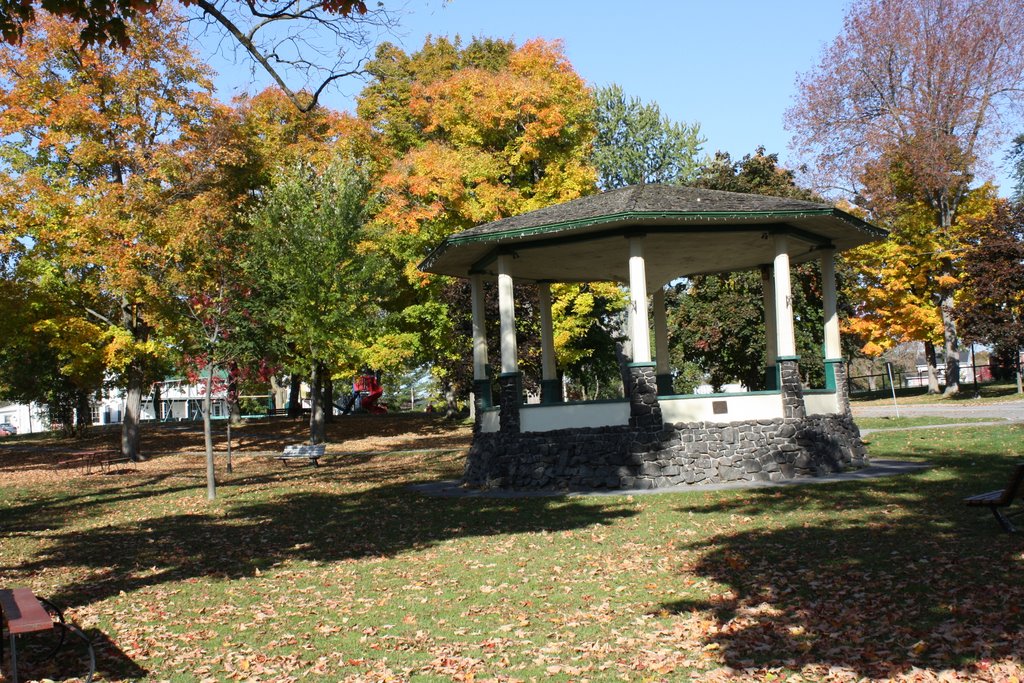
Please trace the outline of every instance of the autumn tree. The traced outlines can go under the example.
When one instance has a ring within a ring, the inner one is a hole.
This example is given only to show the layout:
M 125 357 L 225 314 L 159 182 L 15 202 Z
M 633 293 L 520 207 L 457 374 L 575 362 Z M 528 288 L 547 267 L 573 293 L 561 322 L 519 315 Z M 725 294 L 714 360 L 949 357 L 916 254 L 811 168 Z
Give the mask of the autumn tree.
M 998 355 L 1015 359 L 1018 392 L 1023 391 L 1019 355 L 1024 348 L 1024 232 L 1024 206 L 1001 201 L 995 205 L 994 210 L 978 220 L 973 226 L 978 232 L 978 238 L 964 259 L 964 280 L 962 296 L 958 308 L 958 319 L 966 340 L 991 345 L 996 349 Z
M 324 90 L 337 80 L 357 75 L 379 34 L 392 32 L 397 27 L 397 13 L 380 2 L 368 4 L 363 0 L 323 0 L 305 3 L 294 0 L 265 0 L 259 3 L 230 0 L 180 0 L 181 11 L 202 34 L 212 32 L 212 42 L 224 47 L 223 38 L 228 38 L 228 45 L 248 56 L 255 65 L 271 77 L 293 106 L 303 112 L 315 109 Z M 111 0 L 103 2 L 84 0 L 5 0 L 0 6 L 0 37 L 9 44 L 19 45 L 37 17 L 49 13 L 74 22 L 81 46 L 116 46 L 128 50 L 134 38 L 133 30 L 154 18 L 167 19 L 160 12 L 161 3 L 151 0 Z
M 189 153 L 180 133 L 207 120 L 211 107 L 207 71 L 190 55 L 179 18 L 167 9 L 128 26 L 131 48 L 127 51 L 82 47 L 79 42 L 80 25 L 41 13 L 18 46 L 0 47 L 0 148 L 2 155 L 0 194 L 5 245 L 30 244 L 31 257 L 48 260 L 54 273 L 73 282 L 82 295 L 74 298 L 78 318 L 102 326 L 108 339 L 104 351 L 107 368 L 116 375 L 127 396 L 121 442 L 123 454 L 138 460 L 140 401 L 155 361 L 169 349 L 159 338 L 180 311 L 177 299 L 168 293 L 167 276 L 183 246 L 197 239 L 195 223 L 186 227 L 163 220 L 168 206 L 178 200 L 177 189 L 165 176 L 166 165 Z
M 698 155 L 705 140 L 701 135 L 699 124 L 687 124 L 673 121 L 661 113 L 658 103 L 644 103 L 637 98 L 626 98 L 621 86 L 614 84 L 596 89 L 594 123 L 596 134 L 592 159 L 598 173 L 600 186 L 605 190 L 644 183 L 687 184 L 694 179 L 699 165 Z
M 534 40 L 518 46 L 507 41 L 476 39 L 464 46 L 459 40 L 429 39 L 422 49 L 411 56 L 391 44 L 382 45 L 367 70 L 373 77 L 359 98 L 357 111 L 393 155 L 377 186 L 382 202 L 372 224 L 374 249 L 388 263 L 395 285 L 389 308 L 394 328 L 375 344 L 382 356 L 405 357 L 411 365 L 431 362 L 444 383 L 450 384 L 454 369 L 469 347 L 468 339 L 458 348 L 451 343 L 454 320 L 468 315 L 468 307 L 451 308 L 454 298 L 445 294 L 446 279 L 422 274 L 415 268 L 430 248 L 452 233 L 489 221 L 576 198 L 595 189 L 595 174 L 589 163 L 592 97 L 557 44 Z
M 819 65 L 798 80 L 799 100 L 788 113 L 788 126 L 794 131 L 796 148 L 810 162 L 821 187 L 840 191 L 862 202 L 872 219 L 882 206 L 928 206 L 933 232 L 954 234 L 957 229 L 959 212 L 982 160 L 1003 132 L 1003 124 L 1020 111 L 1024 93 L 1024 6 L 1015 0 L 856 0 L 848 9 L 842 34 L 826 49 Z M 955 312 L 956 266 L 947 256 L 935 256 L 939 274 L 929 295 L 941 316 L 946 359 L 947 394 L 956 393 L 959 385 L 958 341 Z

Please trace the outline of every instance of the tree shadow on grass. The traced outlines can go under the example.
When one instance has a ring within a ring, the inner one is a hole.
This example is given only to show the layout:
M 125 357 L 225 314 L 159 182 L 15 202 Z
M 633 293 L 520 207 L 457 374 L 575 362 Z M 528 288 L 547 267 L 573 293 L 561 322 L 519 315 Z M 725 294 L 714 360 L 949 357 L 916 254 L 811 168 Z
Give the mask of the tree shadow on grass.
M 726 513 L 737 527 L 678 548 L 700 552 L 700 558 L 685 570 L 728 588 L 712 599 L 665 601 L 659 608 L 662 615 L 711 610 L 717 622 L 705 644 L 720 650 L 727 665 L 739 669 L 778 667 L 822 673 L 834 669 L 852 671 L 857 677 L 888 678 L 923 669 L 935 672 L 948 669 L 987 680 L 1000 680 L 999 666 L 1019 666 L 1024 648 L 1024 538 L 1003 533 L 987 511 L 963 506 L 963 497 L 1003 486 L 1013 463 L 1004 455 L 982 452 L 962 452 L 953 459 L 936 449 L 917 449 L 944 462 L 929 474 L 902 475 L 876 481 L 753 490 L 676 510 L 690 514 Z M 753 529 L 743 523 L 760 514 L 774 519 Z M 788 513 L 800 516 L 802 523 L 786 522 Z
M 618 505 L 596 506 L 578 501 L 553 499 L 519 500 L 459 500 L 428 498 L 415 495 L 404 483 L 376 487 L 348 494 L 301 490 L 266 501 L 233 504 L 223 515 L 181 513 L 62 533 L 34 559 L 11 569 L 28 574 L 54 567 L 88 567 L 88 574 L 68 583 L 54 600 L 79 607 L 117 594 L 163 583 L 201 577 L 234 578 L 249 576 L 286 561 L 331 562 L 366 557 L 386 557 L 427 548 L 451 538 L 576 529 L 636 514 L 633 510 Z
M 55 655 L 48 657 L 54 642 L 54 634 L 35 634 L 18 637 L 18 671 L 20 680 L 62 680 L 69 677 L 79 677 L 84 679 L 89 669 L 88 651 L 82 640 L 71 634 L 67 634 L 63 644 Z M 93 647 L 96 665 L 95 676 L 109 680 L 140 680 L 149 673 L 142 668 L 102 631 L 91 628 L 83 631 Z

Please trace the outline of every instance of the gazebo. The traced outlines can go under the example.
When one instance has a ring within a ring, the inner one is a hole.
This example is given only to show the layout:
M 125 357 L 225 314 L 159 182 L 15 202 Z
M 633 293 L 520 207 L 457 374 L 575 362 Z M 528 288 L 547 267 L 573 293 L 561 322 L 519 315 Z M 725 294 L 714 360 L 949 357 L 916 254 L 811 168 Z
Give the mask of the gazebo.
M 885 231 L 826 204 L 766 196 L 650 184 L 621 188 L 481 225 L 446 238 L 419 266 L 423 271 L 470 279 L 472 293 L 473 353 L 476 411 L 473 441 L 463 477 L 467 485 L 530 489 L 649 488 L 698 483 L 776 480 L 827 473 L 863 465 L 867 457 L 850 409 L 836 312 L 835 253 L 885 237 Z M 673 395 L 663 287 L 683 276 L 761 269 L 766 328 L 767 390 L 707 395 Z M 615 281 L 629 288 L 633 357 L 629 367 L 628 396 L 616 401 L 563 402 L 554 354 L 550 285 L 555 282 Z M 791 264 L 820 259 L 823 288 L 825 387 L 811 390 L 802 387 L 796 352 L 790 278 Z M 514 307 L 515 284 L 535 284 L 539 291 L 542 356 L 541 403 L 525 405 L 518 363 Z M 497 279 L 500 321 L 500 369 L 497 405 L 493 405 L 485 332 L 483 280 Z

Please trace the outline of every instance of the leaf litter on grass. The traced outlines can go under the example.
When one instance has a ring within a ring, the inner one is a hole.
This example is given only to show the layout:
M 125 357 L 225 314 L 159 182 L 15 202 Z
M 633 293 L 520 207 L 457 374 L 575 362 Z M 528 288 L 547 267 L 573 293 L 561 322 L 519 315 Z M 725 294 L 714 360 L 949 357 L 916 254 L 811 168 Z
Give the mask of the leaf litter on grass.
M 112 643 L 101 651 L 100 680 L 248 681 L 567 680 L 1009 681 L 1020 676 L 1021 628 L 1019 576 L 1024 554 L 1019 538 L 999 534 L 991 519 L 964 514 L 959 499 L 988 488 L 1022 434 L 1018 427 L 950 431 L 923 440 L 902 434 L 873 437 L 874 456 L 917 455 L 937 464 L 928 473 L 877 481 L 783 489 L 636 496 L 504 500 L 420 498 L 404 487 L 407 482 L 459 472 L 459 455 L 434 451 L 380 454 L 318 469 L 282 470 L 266 460 L 243 460 L 214 506 L 203 502 L 199 461 L 185 455 L 174 469 L 145 464 L 118 487 L 106 480 L 9 488 L 13 525 L 4 529 L 3 583 L 16 579 L 74 605 L 74 619 Z M 19 506 L 60 508 L 59 522 L 44 529 L 32 527 Z M 13 563 L 6 559 L 11 540 L 19 547 Z

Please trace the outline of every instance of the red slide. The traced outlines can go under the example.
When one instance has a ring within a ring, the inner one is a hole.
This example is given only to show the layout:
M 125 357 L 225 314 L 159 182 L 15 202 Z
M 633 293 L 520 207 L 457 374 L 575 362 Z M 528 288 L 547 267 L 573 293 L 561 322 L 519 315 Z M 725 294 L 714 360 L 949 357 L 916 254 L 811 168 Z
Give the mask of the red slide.
M 361 410 L 373 414 L 382 414 L 387 413 L 387 409 L 377 403 L 383 393 L 383 389 L 377 377 L 372 374 L 363 374 L 357 378 L 353 384 L 353 389 L 360 394 L 359 406 Z

